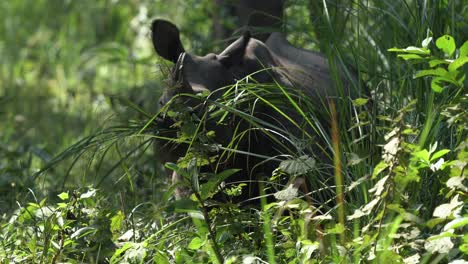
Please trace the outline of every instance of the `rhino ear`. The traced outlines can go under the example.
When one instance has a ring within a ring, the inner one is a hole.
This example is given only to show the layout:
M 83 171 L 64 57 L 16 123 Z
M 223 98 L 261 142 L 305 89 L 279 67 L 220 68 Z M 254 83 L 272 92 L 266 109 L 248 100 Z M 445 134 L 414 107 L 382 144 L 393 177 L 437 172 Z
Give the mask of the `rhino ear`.
M 152 39 L 153 45 L 157 53 L 162 57 L 175 63 L 181 53 L 185 51 L 179 37 L 179 30 L 175 25 L 170 22 L 161 19 L 157 19 L 152 22 L 151 30 L 152 32 Z
M 219 59 L 222 64 L 226 67 L 230 67 L 234 65 L 240 64 L 243 59 L 247 46 L 251 37 L 251 35 L 249 31 L 245 31 L 242 37 L 241 37 L 234 42 L 229 46 L 219 55 Z

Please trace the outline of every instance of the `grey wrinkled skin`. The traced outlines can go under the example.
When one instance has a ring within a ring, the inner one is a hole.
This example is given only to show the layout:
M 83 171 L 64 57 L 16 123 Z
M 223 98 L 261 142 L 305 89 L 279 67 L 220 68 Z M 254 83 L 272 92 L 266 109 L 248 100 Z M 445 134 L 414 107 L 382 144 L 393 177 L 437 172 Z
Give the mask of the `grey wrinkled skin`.
M 271 83 L 275 81 L 284 87 L 298 89 L 317 103 L 317 107 L 327 106 L 330 99 L 347 97 L 352 94 L 351 84 L 354 80 L 348 81 L 342 76 L 343 89 L 341 94 L 333 85 L 327 60 L 322 54 L 297 48 L 291 45 L 281 33 L 272 33 L 265 42 L 252 38 L 248 32 L 228 46 L 225 50 L 218 54 L 211 53 L 204 56 L 198 56 L 186 53 L 180 40 L 178 28 L 167 20 L 155 20 L 152 24 L 152 41 L 157 54 L 166 59 L 175 63 L 172 73 L 173 88 L 165 92 L 160 101 L 160 105 L 164 105 L 177 93 L 197 93 L 205 91 L 213 91 L 217 89 L 234 83 L 252 73 L 260 71 L 253 76 L 255 80 L 261 83 Z M 259 138 L 249 142 L 243 147 L 256 149 L 260 153 L 267 155 L 276 155 L 273 145 L 264 138 Z M 232 161 L 229 165 L 242 167 L 244 172 L 251 172 L 255 158 L 246 158 Z M 166 144 L 164 151 L 173 162 L 185 152 L 178 146 Z M 267 167 L 258 168 L 263 174 L 270 175 L 275 166 Z M 223 136 L 229 143 L 229 134 Z M 226 134 L 226 131 L 218 131 L 217 134 Z M 163 126 L 166 121 L 162 120 L 159 125 Z M 178 175 L 173 175 L 173 179 L 178 180 Z M 273 118 L 281 121 L 282 116 Z M 266 68 L 270 69 L 268 71 L 262 70 Z

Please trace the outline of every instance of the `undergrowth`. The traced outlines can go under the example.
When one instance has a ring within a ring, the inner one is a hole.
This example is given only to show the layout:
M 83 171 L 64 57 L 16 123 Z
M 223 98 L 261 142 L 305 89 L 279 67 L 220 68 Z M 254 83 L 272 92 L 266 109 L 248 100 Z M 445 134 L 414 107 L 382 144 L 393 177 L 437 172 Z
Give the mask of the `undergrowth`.
M 0 263 L 337 263 L 466 263 L 468 248 L 466 201 L 467 197 L 466 166 L 468 161 L 466 72 L 468 59 L 468 42 L 463 37 L 463 14 L 454 11 L 467 9 L 461 1 L 358 1 L 351 4 L 328 5 L 322 15 L 308 9 L 317 19 L 310 22 L 315 32 L 305 36 L 298 34 L 292 38 L 296 45 L 320 48 L 328 57 L 334 72 L 351 61 L 363 83 L 355 84 L 361 92 L 357 98 L 336 101 L 334 106 L 313 101 L 297 91 L 274 84 L 258 84 L 253 75 L 210 94 L 179 94 L 158 113 L 133 100 L 115 96 L 110 101 L 119 119 L 116 126 L 111 121 L 53 158 L 33 144 L 10 143 L 27 131 L 10 128 L 0 133 L 0 164 L 3 211 L 0 220 Z M 165 144 L 182 148 L 182 155 L 161 167 L 155 161 L 154 152 L 162 151 Z M 82 61 L 90 68 L 95 54 L 129 57 L 124 48 L 110 45 L 94 49 Z M 292 19 L 285 29 L 294 32 L 306 32 L 302 17 L 294 17 L 295 7 L 286 10 Z M 274 149 L 276 154 L 266 153 L 255 146 L 245 149 L 243 144 L 258 137 Z M 249 171 L 230 166 L 229 162 L 248 156 L 255 160 Z M 169 131 L 159 128 L 154 121 L 164 114 L 176 121 Z M 27 76 L 25 87 L 33 84 L 35 74 L 55 75 L 46 67 L 41 73 L 38 68 Z M 254 169 L 275 164 L 271 174 L 256 178 Z M 109 80 L 109 73 L 99 73 L 95 81 L 101 85 Z M 4 83 L 17 87 L 15 83 L 4 70 L 0 74 Z M 35 41 L 47 43 L 50 37 L 44 28 Z M 167 178 L 175 170 L 182 180 L 172 185 Z M 188 190 L 190 194 L 177 200 L 172 197 L 179 190 Z M 135 82 L 141 81 L 143 68 L 135 67 Z M 93 88 L 92 82 L 85 71 L 82 85 Z M 79 66 L 72 63 L 61 68 L 66 74 Z M 253 198 L 244 192 L 250 187 L 259 189 Z M 144 58 L 132 60 L 133 65 L 148 64 Z M 198 102 L 196 108 L 181 103 L 186 100 Z M 38 158 L 47 163 L 37 172 Z M 23 116 L 17 114 L 14 122 L 21 123 Z M 23 73 L 21 64 L 11 68 Z M 320 43 L 311 43 L 313 37 L 320 37 Z M 394 45 L 416 45 L 395 49 Z M 56 82 L 50 81 L 51 90 L 56 89 Z M 113 36 L 122 36 L 116 28 Z M 78 107 L 81 101 L 77 100 L 72 107 Z M 307 1 L 296 1 L 304 7 Z M 356 35 L 346 36 L 346 30 Z

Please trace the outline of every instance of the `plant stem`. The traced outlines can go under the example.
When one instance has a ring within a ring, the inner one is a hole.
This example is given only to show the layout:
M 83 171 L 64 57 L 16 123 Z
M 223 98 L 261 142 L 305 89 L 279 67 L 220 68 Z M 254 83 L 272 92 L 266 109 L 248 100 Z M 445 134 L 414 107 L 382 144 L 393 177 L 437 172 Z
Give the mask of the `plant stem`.
M 330 107 L 331 107 L 332 137 L 333 151 L 335 175 L 336 191 L 336 198 L 338 209 L 338 219 L 340 224 L 345 228 L 345 212 L 344 208 L 343 185 L 343 181 L 341 163 L 341 159 L 339 145 L 339 137 L 337 117 L 335 104 L 332 100 Z M 340 242 L 344 245 L 346 241 L 345 230 L 340 235 Z

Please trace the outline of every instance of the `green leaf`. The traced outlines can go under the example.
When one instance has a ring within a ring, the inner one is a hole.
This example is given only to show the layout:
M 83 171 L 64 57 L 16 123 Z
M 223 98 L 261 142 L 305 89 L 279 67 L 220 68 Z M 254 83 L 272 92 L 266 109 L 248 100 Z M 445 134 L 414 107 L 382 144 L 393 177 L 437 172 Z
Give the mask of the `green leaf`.
M 444 84 L 442 83 L 446 82 L 451 83 L 457 86 L 458 86 L 458 83 L 455 81 L 447 78 L 441 77 L 436 77 L 438 78 L 434 78 L 431 82 L 431 87 L 433 90 L 433 91 L 438 93 L 442 92 L 444 87 L 443 86 Z
M 430 55 L 430 50 L 426 48 L 414 47 L 415 46 L 410 46 L 404 49 L 394 48 L 392 48 L 388 49 L 389 52 L 398 52 L 410 54 L 417 55 Z
M 450 61 L 445 60 L 441 59 L 434 59 L 429 61 L 429 66 L 432 68 L 438 65 L 443 64 L 450 64 Z
M 447 75 L 447 70 L 443 69 L 445 68 L 440 68 L 425 70 L 421 70 L 416 73 L 413 77 L 414 78 L 418 78 L 426 76 L 438 76 L 443 77 Z
M 65 200 L 69 199 L 69 196 L 67 192 L 63 192 L 58 195 L 58 196 L 61 200 Z
M 465 41 L 463 45 L 460 47 L 459 54 L 459 58 L 464 57 L 468 57 L 468 41 Z
M 404 52 L 404 49 L 396 48 L 391 48 L 386 51 L 393 52 Z
M 363 98 L 358 98 L 354 100 L 353 103 L 356 106 L 362 106 L 366 104 L 367 104 L 368 100 L 369 99 Z
M 468 56 L 463 56 L 465 57 L 461 57 L 455 60 L 451 63 L 449 64 L 448 69 L 448 70 L 452 72 L 457 70 L 459 68 L 466 64 L 468 61 Z
M 468 225 L 468 217 L 460 217 L 462 218 L 457 218 L 451 221 L 445 225 L 444 230 L 455 229 L 462 227 L 464 227 Z
M 417 158 L 421 161 L 421 160 L 425 163 L 430 163 L 430 156 L 429 152 L 425 149 L 423 149 L 423 150 L 415 152 L 412 155 Z
M 114 232 L 120 231 L 123 221 L 125 217 L 125 215 L 119 210 L 116 215 L 111 218 L 111 222 L 110 229 L 113 233 Z
M 464 244 L 462 244 L 459 248 L 461 252 L 462 252 L 466 255 L 468 255 L 468 243 Z
M 430 161 L 433 161 L 441 157 L 450 152 L 450 150 L 448 149 L 445 149 L 441 150 L 435 153 L 431 156 Z
M 131 248 L 132 248 L 133 243 L 129 242 L 125 243 L 124 242 L 123 246 L 122 246 L 116 250 L 114 254 L 111 258 L 110 264 L 111 263 L 116 263 L 120 262 L 123 258 L 123 253 Z
M 380 162 L 380 163 L 375 166 L 377 167 L 375 167 L 372 175 L 372 179 L 374 179 L 379 174 L 386 169 L 389 165 L 383 161 Z
M 189 249 L 194 250 L 200 249 L 205 243 L 205 240 L 202 239 L 198 237 L 196 237 L 192 239 L 188 246 Z
M 345 227 L 340 223 L 337 224 L 333 227 L 329 229 L 326 230 L 326 233 L 329 234 L 340 234 L 344 232 L 345 231 Z
M 455 41 L 453 37 L 449 35 L 445 35 L 440 37 L 436 40 L 436 46 L 440 49 L 448 56 L 452 56 L 456 48 Z
M 405 60 L 419 59 L 423 59 L 422 58 L 420 55 L 414 54 L 400 54 L 396 56 Z

